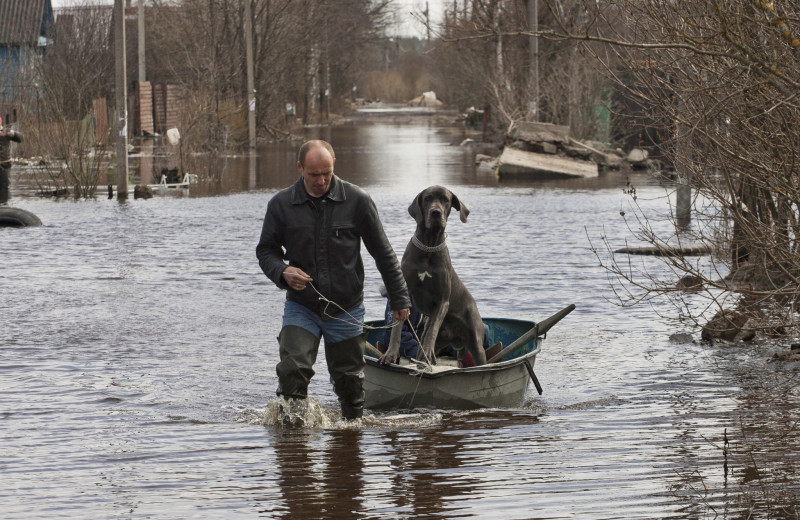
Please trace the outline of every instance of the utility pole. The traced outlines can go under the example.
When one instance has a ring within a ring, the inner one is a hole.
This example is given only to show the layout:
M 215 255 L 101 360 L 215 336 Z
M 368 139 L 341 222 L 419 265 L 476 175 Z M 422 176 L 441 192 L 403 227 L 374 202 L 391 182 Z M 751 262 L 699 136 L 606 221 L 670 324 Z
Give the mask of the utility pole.
M 117 193 L 118 200 L 125 200 L 128 196 L 128 171 L 127 130 L 127 78 L 125 48 L 125 11 L 123 0 L 115 0 L 115 13 L 116 18 L 115 37 L 115 108 L 117 137 L 116 146 L 116 159 Z
M 430 42 L 431 36 L 430 24 L 429 9 L 429 5 L 427 1 L 426 2 L 425 6 L 426 5 L 424 14 L 425 16 L 425 21 L 427 33 L 427 41 Z
M 538 37 L 536 34 L 538 31 L 538 0 L 527 0 L 528 27 L 531 34 L 529 41 L 530 67 L 530 90 L 532 98 L 531 102 L 530 111 L 534 121 L 539 121 L 539 88 L 538 65 L 538 57 L 539 53 L 538 46 Z
M 678 230 L 688 230 L 691 222 L 691 187 L 689 182 L 691 169 L 691 158 L 688 145 L 691 128 L 686 124 L 678 120 L 675 125 L 676 130 L 675 141 L 675 172 L 677 176 L 676 203 L 676 212 L 675 217 Z M 678 104 L 678 114 L 684 113 L 682 109 L 683 103 L 679 99 Z
M 252 27 L 251 0 L 244 0 L 244 16 L 246 55 L 247 79 L 248 121 L 248 128 L 249 146 L 251 153 L 255 151 L 256 147 L 256 106 L 254 76 L 253 42 Z
M 324 40 L 325 73 L 324 80 L 324 105 L 325 109 L 324 113 L 325 121 L 328 121 L 330 116 L 330 85 L 330 63 L 331 59 L 330 55 L 329 22 L 327 16 L 324 20 L 323 36 Z M 322 0 L 323 11 L 328 11 L 327 0 Z
M 145 46 L 145 11 L 144 4 L 145 0 L 138 0 L 138 15 L 137 20 L 138 24 L 138 28 L 137 32 L 138 36 L 138 82 L 146 82 Z

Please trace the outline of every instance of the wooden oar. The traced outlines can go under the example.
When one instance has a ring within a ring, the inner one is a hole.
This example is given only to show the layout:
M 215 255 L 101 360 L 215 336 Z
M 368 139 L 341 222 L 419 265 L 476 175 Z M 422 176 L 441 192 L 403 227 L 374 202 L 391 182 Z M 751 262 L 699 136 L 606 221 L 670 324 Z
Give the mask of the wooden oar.
M 377 359 L 381 358 L 382 354 L 377 348 L 367 341 L 366 344 L 365 353 L 368 354 Z
M 571 304 L 548 318 L 538 323 L 528 331 L 487 361 L 487 364 L 496 362 L 513 353 L 532 339 L 543 335 L 558 322 L 575 309 L 575 305 Z

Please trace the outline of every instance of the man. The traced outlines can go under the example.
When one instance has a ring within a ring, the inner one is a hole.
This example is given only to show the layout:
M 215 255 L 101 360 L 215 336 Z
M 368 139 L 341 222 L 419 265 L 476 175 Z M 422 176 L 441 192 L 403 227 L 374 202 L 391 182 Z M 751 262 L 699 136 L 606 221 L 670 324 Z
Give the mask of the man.
M 335 155 L 330 144 L 320 139 L 303 143 L 299 151 L 297 166 L 300 177 L 294 185 L 279 192 L 269 201 L 260 239 L 256 252 L 261 269 L 279 288 L 287 290 L 281 331 L 279 336 L 280 360 L 276 368 L 279 381 L 277 393 L 287 398 L 305 399 L 321 337 L 325 338 L 325 351 L 329 372 L 345 419 L 356 419 L 362 416 L 364 399 L 363 378 L 365 340 L 362 336 L 364 312 L 363 297 L 364 270 L 360 250 L 362 240 L 374 260 L 386 286 L 395 318 L 403 321 L 409 317 L 410 299 L 398 260 L 385 234 L 374 203 L 369 195 L 360 188 L 334 175 Z
M 0 116 L 0 204 L 4 204 L 8 201 L 9 195 L 10 173 L 11 165 L 10 142 L 14 141 L 18 143 L 23 141 L 23 135 L 11 129 L 7 129 L 3 127 L 2 119 Z

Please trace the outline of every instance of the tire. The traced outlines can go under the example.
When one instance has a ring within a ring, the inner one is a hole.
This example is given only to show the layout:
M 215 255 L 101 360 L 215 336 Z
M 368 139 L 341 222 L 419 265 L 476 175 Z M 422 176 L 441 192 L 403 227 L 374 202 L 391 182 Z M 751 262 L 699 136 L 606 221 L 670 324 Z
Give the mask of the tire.
M 14 207 L 0 207 L 0 227 L 17 227 L 38 226 L 42 225 L 41 220 L 34 214 L 26 210 Z

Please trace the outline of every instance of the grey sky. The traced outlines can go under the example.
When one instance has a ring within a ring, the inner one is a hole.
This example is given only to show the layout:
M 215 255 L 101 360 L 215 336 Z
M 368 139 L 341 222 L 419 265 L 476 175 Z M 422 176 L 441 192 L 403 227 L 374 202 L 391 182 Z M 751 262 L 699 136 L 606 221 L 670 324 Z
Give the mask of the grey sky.
M 417 21 L 411 16 L 410 12 L 422 12 L 425 10 L 426 0 L 392 0 L 397 12 L 397 18 L 395 22 L 397 25 L 396 33 L 403 35 L 423 37 L 425 34 L 425 29 L 423 25 Z M 114 4 L 113 0 L 51 0 L 52 4 L 54 8 L 64 7 L 72 5 L 84 5 L 88 4 L 101 5 L 105 5 Z M 437 23 L 441 20 L 445 5 L 446 0 L 427 0 L 430 13 L 430 18 L 433 23 Z M 138 0 L 132 0 L 133 4 L 137 6 Z

